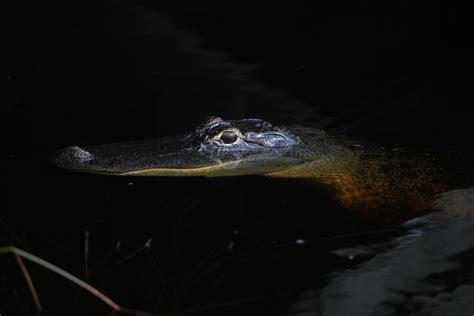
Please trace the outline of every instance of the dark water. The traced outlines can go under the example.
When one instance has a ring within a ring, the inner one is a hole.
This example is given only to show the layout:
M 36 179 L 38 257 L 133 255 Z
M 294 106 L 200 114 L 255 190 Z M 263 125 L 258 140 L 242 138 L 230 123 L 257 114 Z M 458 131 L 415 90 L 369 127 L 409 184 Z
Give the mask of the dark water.
M 225 315 L 365 315 L 369 314 L 468 315 L 474 313 L 474 221 L 436 213 L 403 224 L 399 221 L 412 219 L 409 213 L 390 217 L 345 210 L 309 185 L 297 181 L 247 177 L 210 179 L 194 178 L 120 178 L 78 174 L 53 168 L 47 161 L 49 153 L 65 146 L 149 138 L 171 135 L 191 129 L 209 114 L 230 118 L 259 117 L 276 124 L 301 124 L 393 147 L 409 147 L 442 153 L 472 151 L 472 52 L 464 9 L 431 2 L 427 7 L 402 1 L 382 6 L 374 2 L 256 6 L 219 4 L 208 1 L 196 4 L 179 1 L 169 4 L 108 2 L 26 3 L 3 11 L 6 46 L 0 82 L 2 149 L 2 190 L 7 193 L 1 216 L 1 245 L 14 245 L 51 262 L 80 277 L 84 277 L 84 247 L 86 231 L 89 235 L 89 281 L 121 305 L 157 313 L 172 312 Z M 53 273 L 27 263 L 47 314 L 105 315 L 109 312 L 103 303 Z M 0 315 L 31 315 L 35 310 L 32 298 L 12 255 L 1 257 Z M 472 168 L 460 165 L 457 170 Z

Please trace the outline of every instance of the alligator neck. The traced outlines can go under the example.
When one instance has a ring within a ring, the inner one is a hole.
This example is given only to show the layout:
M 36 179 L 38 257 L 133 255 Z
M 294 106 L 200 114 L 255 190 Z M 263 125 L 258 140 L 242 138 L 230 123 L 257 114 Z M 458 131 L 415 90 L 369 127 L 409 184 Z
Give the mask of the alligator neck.
M 306 179 L 323 187 L 343 206 L 354 209 L 384 211 L 403 210 L 410 209 L 416 211 L 425 211 L 432 208 L 433 195 L 448 190 L 444 180 L 444 173 L 429 156 L 410 156 L 404 153 L 384 152 L 371 155 L 363 151 L 340 150 L 321 158 L 294 166 L 282 171 L 268 174 L 266 176 L 289 178 L 297 178 Z

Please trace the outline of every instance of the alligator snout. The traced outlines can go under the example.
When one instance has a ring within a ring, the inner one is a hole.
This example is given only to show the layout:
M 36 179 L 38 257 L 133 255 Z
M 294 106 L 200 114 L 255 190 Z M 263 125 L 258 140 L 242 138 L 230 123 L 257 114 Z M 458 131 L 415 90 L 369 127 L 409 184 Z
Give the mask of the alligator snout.
M 77 167 L 82 165 L 86 165 L 90 163 L 94 160 L 94 156 L 89 152 L 77 146 L 69 146 L 57 152 L 52 155 L 51 160 L 54 164 L 71 168 Z

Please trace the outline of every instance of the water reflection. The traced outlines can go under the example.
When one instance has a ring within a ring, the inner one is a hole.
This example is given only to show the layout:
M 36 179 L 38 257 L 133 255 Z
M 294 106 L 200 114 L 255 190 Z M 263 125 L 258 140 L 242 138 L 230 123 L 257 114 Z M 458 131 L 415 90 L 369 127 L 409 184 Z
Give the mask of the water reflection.
M 411 315 L 460 315 L 472 313 L 473 308 L 472 299 L 474 295 L 474 222 L 463 218 L 453 217 L 443 213 L 433 213 L 404 224 L 419 232 L 402 239 L 398 239 L 392 242 L 391 248 L 352 268 L 332 273 L 328 278 L 328 285 L 320 289 L 316 289 L 303 294 L 298 302 L 291 307 L 290 315 Z M 366 248 L 353 248 L 352 253 L 367 253 Z M 347 255 L 349 250 L 337 252 L 341 255 Z

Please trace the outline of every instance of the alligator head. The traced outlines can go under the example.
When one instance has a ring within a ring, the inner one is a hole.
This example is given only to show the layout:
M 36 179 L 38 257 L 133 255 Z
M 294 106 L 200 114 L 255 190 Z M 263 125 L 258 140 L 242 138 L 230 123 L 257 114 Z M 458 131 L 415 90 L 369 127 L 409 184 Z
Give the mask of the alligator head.
M 260 175 L 282 178 L 295 178 L 308 180 L 324 188 L 341 204 L 349 208 L 360 209 L 402 209 L 427 210 L 433 207 L 433 195 L 448 190 L 443 171 L 437 167 L 435 161 L 424 156 L 411 155 L 369 147 L 365 148 L 358 143 L 339 136 L 329 136 L 320 130 L 299 126 L 277 127 L 258 119 L 249 119 L 225 121 L 217 117 L 212 117 L 193 131 L 183 136 L 162 138 L 151 140 L 79 147 L 71 146 L 52 154 L 52 163 L 64 168 L 85 172 L 113 175 L 138 176 L 215 176 Z
M 53 154 L 51 158 L 53 164 L 61 167 L 78 171 L 116 175 L 171 176 L 223 176 L 232 175 L 263 174 L 280 170 L 289 165 L 294 165 L 305 160 L 300 157 L 290 154 L 300 142 L 299 137 L 293 134 L 287 129 L 274 126 L 269 123 L 259 119 L 249 119 L 225 121 L 218 117 L 211 117 L 193 131 L 186 135 L 177 137 L 167 137 L 151 140 L 88 146 L 83 147 L 73 146 L 68 147 Z

